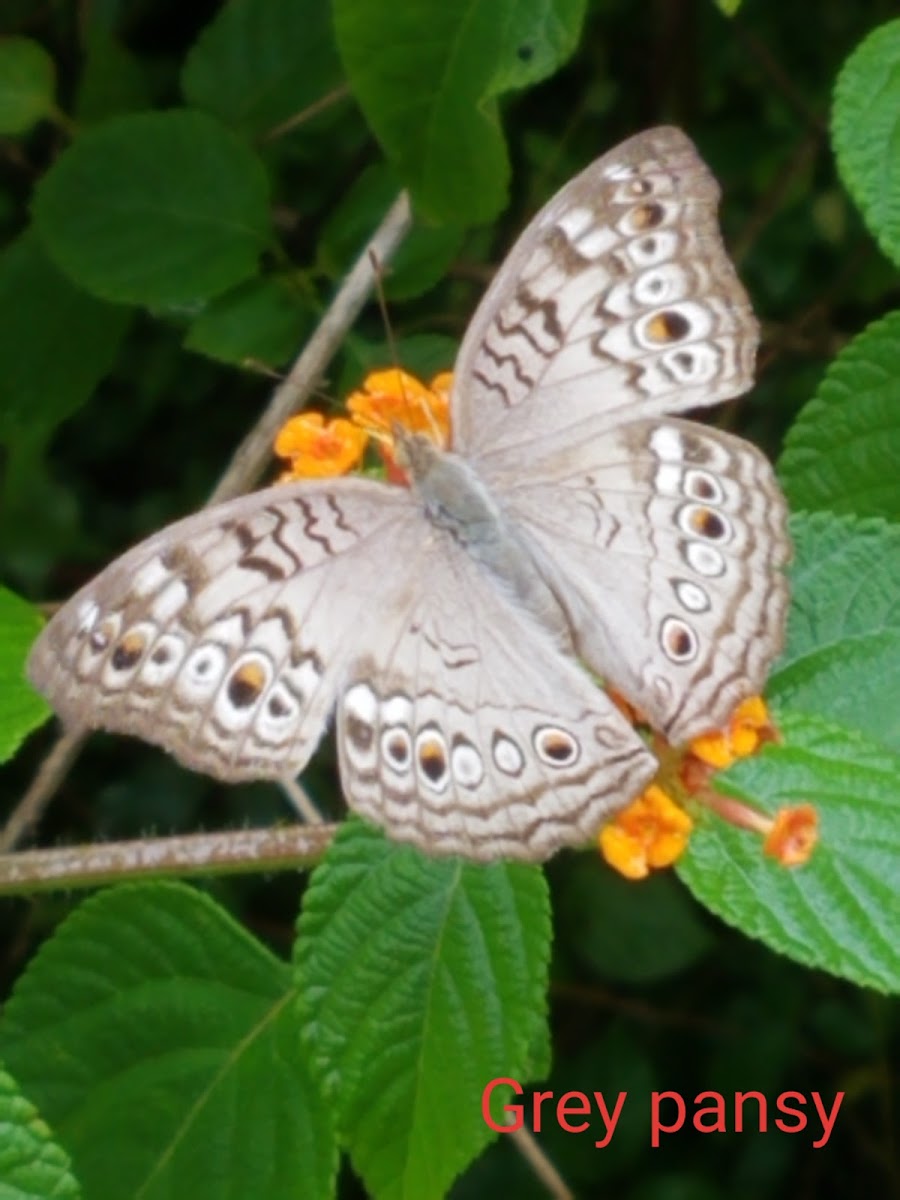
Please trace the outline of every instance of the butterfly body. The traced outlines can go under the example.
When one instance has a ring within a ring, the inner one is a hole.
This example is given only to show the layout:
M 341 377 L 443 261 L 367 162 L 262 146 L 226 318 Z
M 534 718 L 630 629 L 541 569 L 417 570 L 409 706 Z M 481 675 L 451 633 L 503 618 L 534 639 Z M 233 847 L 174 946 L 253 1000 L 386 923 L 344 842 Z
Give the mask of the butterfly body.
M 493 282 L 464 339 L 454 375 L 451 448 L 446 451 L 420 435 L 399 433 L 396 451 L 410 488 L 353 478 L 281 485 L 211 509 L 165 529 L 115 562 L 63 607 L 34 646 L 28 672 L 68 724 L 134 733 L 160 744 L 188 765 L 226 779 L 279 778 L 302 771 L 334 711 L 342 782 L 350 804 L 404 842 L 477 860 L 545 858 L 561 846 L 581 843 L 647 784 L 657 768 L 654 756 L 597 683 L 612 684 L 674 743 L 723 724 L 741 698 L 760 690 L 783 636 L 788 595 L 782 569 L 790 554 L 783 500 L 766 459 L 748 443 L 672 414 L 737 395 L 751 385 L 758 328 L 715 228 L 716 184 L 683 133 L 665 128 L 639 135 L 601 158 L 562 190 L 531 223 Z
M 560 606 L 529 552 L 528 543 L 515 523 L 504 513 L 502 505 L 469 462 L 451 452 L 445 452 L 429 439 L 419 434 L 400 438 L 400 460 L 408 466 L 413 488 L 421 503 L 424 514 L 435 530 L 443 530 L 510 598 L 551 630 L 563 645 L 571 647 Z

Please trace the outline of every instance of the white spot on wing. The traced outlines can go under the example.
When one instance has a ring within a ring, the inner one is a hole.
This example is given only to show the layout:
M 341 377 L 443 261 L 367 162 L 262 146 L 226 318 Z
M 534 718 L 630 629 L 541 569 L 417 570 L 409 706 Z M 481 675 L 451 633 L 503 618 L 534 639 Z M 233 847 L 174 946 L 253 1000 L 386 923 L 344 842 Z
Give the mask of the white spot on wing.
M 463 787 L 470 789 L 476 788 L 481 782 L 484 776 L 484 767 L 480 753 L 474 746 L 467 742 L 457 742 L 451 752 L 451 766 L 454 780 Z
M 511 739 L 502 734 L 494 738 L 493 749 L 493 755 L 495 763 L 500 770 L 509 775 L 518 775 L 524 767 L 524 757 L 518 745 Z
M 151 616 L 161 624 L 165 624 L 182 609 L 189 599 L 189 589 L 183 580 L 173 579 L 156 598 L 151 606 Z
M 674 590 L 679 601 L 686 610 L 697 613 L 707 611 L 710 607 L 710 599 L 705 590 L 696 583 L 686 580 L 677 580 L 674 585 Z
M 159 556 L 155 556 L 138 569 L 131 582 L 132 591 L 141 597 L 155 592 L 168 580 L 173 576 L 171 570 L 165 567 Z
M 677 429 L 663 425 L 655 429 L 650 439 L 650 446 L 659 459 L 665 462 L 682 462 L 684 457 L 684 448 L 681 433 Z
M 82 635 L 90 631 L 96 623 L 100 613 L 100 607 L 94 600 L 85 600 L 78 610 L 77 617 L 77 633 Z
M 372 688 L 364 683 L 356 683 L 344 694 L 344 706 L 347 713 L 369 726 L 373 725 L 378 709 L 378 699 Z
M 207 699 L 217 688 L 223 679 L 227 663 L 226 652 L 218 645 L 206 643 L 197 648 L 188 656 L 180 673 L 176 685 L 177 691 L 185 698 L 192 701 Z
M 693 541 L 688 543 L 685 553 L 688 563 L 698 574 L 708 577 L 715 577 L 723 575 L 725 571 L 725 562 L 721 554 L 713 547 L 704 543 Z

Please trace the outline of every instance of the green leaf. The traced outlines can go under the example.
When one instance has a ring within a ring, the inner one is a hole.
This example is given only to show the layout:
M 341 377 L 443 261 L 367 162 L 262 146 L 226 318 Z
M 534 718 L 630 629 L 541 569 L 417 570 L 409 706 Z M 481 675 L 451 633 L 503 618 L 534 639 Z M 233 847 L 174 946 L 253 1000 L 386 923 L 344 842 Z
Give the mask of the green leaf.
M 242 366 L 252 361 L 275 369 L 286 364 L 299 353 L 315 317 L 314 296 L 305 290 L 299 277 L 283 275 L 250 280 L 215 298 L 189 328 L 184 344 L 187 348 L 224 362 Z
M 263 134 L 316 102 L 341 83 L 341 70 L 334 42 L 330 5 L 319 0 L 243 0 L 225 5 L 203 31 L 185 62 L 181 84 L 188 103 L 218 115 L 223 121 L 253 135 Z
M 10 759 L 25 737 L 34 729 L 44 723 L 50 714 L 49 707 L 27 682 L 24 673 L 24 664 L 29 650 L 42 626 L 41 617 L 31 605 L 4 587 L 0 587 L 0 763 Z
M 83 58 L 83 67 L 77 92 L 76 115 L 80 124 L 94 123 L 121 113 L 141 111 L 151 106 L 147 76 L 140 60 L 115 37 L 112 32 L 97 22 L 92 22 L 87 29 Z
M 10 245 L 0 257 L 0 308 L 4 314 L 0 327 L 0 441 L 41 443 L 63 419 L 83 405 L 109 370 L 130 319 L 129 311 L 97 300 L 78 289 L 46 258 L 33 233 L 27 232 Z
M 402 368 L 427 384 L 437 373 L 452 369 L 458 347 L 457 341 L 444 335 L 430 334 L 415 334 L 399 339 L 393 346 L 381 341 L 372 343 L 357 335 L 350 335 L 345 343 L 343 368 L 336 379 L 335 394 L 343 397 L 360 387 L 368 372 L 388 368 L 392 363 L 395 355 Z
M 268 182 L 261 164 L 251 150 L 215 120 L 200 112 L 176 111 L 118 116 L 85 132 L 59 158 L 37 188 L 34 212 L 39 233 L 56 264 L 85 289 L 108 300 L 152 306 L 192 306 L 257 273 L 259 256 L 269 240 Z
M 23 37 L 13 37 L 0 40 L 0 134 L 22 134 L 54 111 L 55 67 L 53 60 L 39 43 Z
M 329 218 L 318 244 L 319 265 L 333 278 L 343 278 L 402 187 L 395 172 L 385 164 L 376 164 L 361 173 L 348 190 Z M 441 280 L 459 252 L 463 236 L 462 228 L 452 225 L 430 226 L 417 217 L 412 229 L 387 268 L 384 279 L 384 293 L 391 300 L 409 299 L 422 294 Z
M 334 1100 L 341 1135 L 370 1192 L 380 1199 L 443 1197 L 451 1181 L 493 1136 L 481 1116 L 480 1098 L 486 1083 L 496 1076 L 526 1077 L 546 1040 L 545 1007 L 550 931 L 546 883 L 539 869 L 519 864 L 480 866 L 430 858 L 393 844 L 355 818 L 345 823 L 309 885 L 300 922 L 297 954 L 307 1044 Z
M 301 1051 L 289 970 L 243 931 L 208 897 L 181 884 L 127 885 L 100 893 L 82 905 L 41 948 L 17 986 L 0 1023 L 0 1053 L 58 1133 L 91 1200 L 119 1200 L 128 1195 L 147 1200 L 244 1200 L 248 1197 L 296 1200 L 301 1180 L 303 1197 L 331 1197 L 337 1157 L 328 1113 L 307 1076 Z
M 339 49 L 354 92 L 374 132 L 425 213 L 460 226 L 490 220 L 504 207 L 510 167 L 499 123 L 496 96 L 505 90 L 523 87 L 550 74 L 570 55 L 578 41 L 584 10 L 584 0 L 472 0 L 452 5 L 443 0 L 418 0 L 386 6 L 382 0 L 335 0 L 334 10 Z
M 900 381 L 896 368 L 900 336 L 900 313 L 895 312 L 874 324 L 844 348 L 831 365 L 814 398 L 804 408 L 788 434 L 778 470 L 792 508 L 900 518 L 900 489 L 897 485 L 897 466 L 900 461 Z
M 698 899 L 730 924 L 798 961 L 883 991 L 900 991 L 900 967 L 896 931 L 896 882 L 900 875 L 900 757 L 851 732 L 804 715 L 785 713 L 779 722 L 784 745 L 767 747 L 761 755 L 742 761 L 716 778 L 717 789 L 744 799 L 773 814 L 781 807 L 810 801 L 820 816 L 820 840 L 808 865 L 786 869 L 764 856 L 758 839 L 712 817 L 695 831 L 678 873 Z
M 786 647 L 769 682 L 767 694 L 782 707 L 816 714 L 857 729 L 895 751 L 900 749 L 900 610 L 898 606 L 897 565 L 900 560 L 900 528 L 875 519 L 863 521 L 817 514 L 793 518 L 791 529 L 795 547 L 795 560 L 792 572 L 792 602 Z
M 832 120 L 832 133 L 839 172 L 859 207 L 868 226 L 887 255 L 896 263 L 900 263 L 900 20 L 894 20 L 879 27 L 866 37 L 844 64 L 836 84 Z
M 82 1193 L 71 1172 L 69 1159 L 59 1145 L 54 1142 L 46 1125 L 30 1102 L 22 1095 L 13 1079 L 0 1068 L 0 1197 L 7 1200 L 76 1200 Z
M 558 885 L 557 925 L 564 940 L 572 931 L 572 952 L 601 977 L 637 984 L 663 979 L 693 964 L 713 946 L 713 939 L 699 909 L 668 875 L 656 874 L 638 884 L 623 879 L 593 855 L 581 855 L 566 864 Z

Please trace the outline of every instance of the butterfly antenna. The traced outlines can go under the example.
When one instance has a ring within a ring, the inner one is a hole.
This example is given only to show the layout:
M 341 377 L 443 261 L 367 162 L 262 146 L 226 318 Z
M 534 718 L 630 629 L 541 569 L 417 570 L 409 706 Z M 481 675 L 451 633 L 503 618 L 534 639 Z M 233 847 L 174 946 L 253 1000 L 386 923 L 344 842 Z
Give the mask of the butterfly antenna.
M 374 249 L 369 249 L 369 258 L 373 271 L 375 292 L 381 316 L 392 365 L 396 370 L 400 371 L 397 349 L 386 301 L 383 285 L 383 270 L 379 259 Z
M 381 264 L 375 251 L 370 249 L 368 253 L 374 276 L 375 291 L 381 315 L 392 366 L 397 371 L 397 375 L 403 395 L 404 405 L 407 411 L 412 411 L 414 403 L 406 396 L 404 384 L 404 373 L 400 363 L 383 287 L 383 272 Z M 415 401 L 416 406 L 420 408 L 430 428 L 435 444 L 442 445 L 443 435 L 430 407 L 426 404 Z M 389 443 L 391 439 L 382 438 Z

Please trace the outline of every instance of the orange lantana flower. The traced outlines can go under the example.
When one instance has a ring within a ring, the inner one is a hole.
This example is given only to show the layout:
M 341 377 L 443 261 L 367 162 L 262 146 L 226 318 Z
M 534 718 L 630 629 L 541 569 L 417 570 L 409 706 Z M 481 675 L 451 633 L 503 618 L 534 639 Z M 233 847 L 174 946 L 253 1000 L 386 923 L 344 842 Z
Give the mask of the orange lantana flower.
M 428 387 L 410 374 L 397 368 L 369 373 L 360 390 L 353 392 L 347 399 L 347 408 L 354 422 L 362 428 L 391 441 L 395 422 L 411 433 L 420 433 L 430 437 L 444 447 L 449 441 L 449 395 L 452 373 L 444 372 L 434 378 Z
M 691 741 L 691 753 L 705 763 L 720 770 L 757 751 L 763 742 L 773 740 L 774 727 L 762 696 L 750 696 L 739 704 L 732 714 L 727 727 L 714 733 L 705 733 Z
M 274 444 L 275 454 L 289 461 L 289 468 L 280 476 L 281 480 L 335 476 L 346 473 L 358 465 L 370 437 L 376 440 L 392 482 L 405 483 L 406 479 L 394 460 L 393 445 L 395 428 L 398 424 L 411 433 L 423 434 L 444 448 L 449 442 L 449 399 L 453 376 L 449 371 L 436 375 L 428 386 L 406 372 L 394 368 L 370 373 L 360 388 L 346 399 L 351 419 L 337 418 L 327 421 L 321 412 L 309 411 L 290 419 L 280 430 Z
M 681 855 L 686 846 L 694 821 L 660 786 L 651 785 L 643 794 L 600 830 L 599 847 L 606 861 L 629 880 L 645 878 L 651 869 L 669 866 Z
M 764 842 L 764 852 L 776 859 L 781 865 L 789 867 L 803 864 L 808 861 L 818 840 L 818 813 L 810 803 L 784 808 L 778 811 Z
M 322 413 L 310 410 L 292 418 L 279 430 L 274 445 L 275 454 L 288 461 L 289 466 L 281 476 L 282 480 L 329 477 L 344 474 L 360 462 L 369 436 L 351 422 L 343 418 L 326 421 Z

